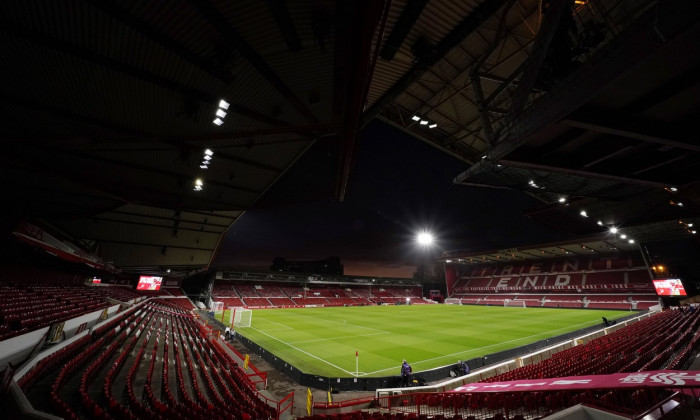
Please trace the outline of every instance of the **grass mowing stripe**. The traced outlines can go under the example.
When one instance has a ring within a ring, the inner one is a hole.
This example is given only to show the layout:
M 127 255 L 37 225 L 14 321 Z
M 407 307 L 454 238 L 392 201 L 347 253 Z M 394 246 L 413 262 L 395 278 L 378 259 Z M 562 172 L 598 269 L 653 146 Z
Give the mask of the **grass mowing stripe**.
M 413 365 L 415 372 L 455 363 L 459 359 L 478 357 L 526 344 L 598 323 L 602 324 L 602 315 L 611 320 L 630 314 L 624 311 L 545 308 L 513 308 L 460 305 L 413 305 L 409 306 L 390 306 L 272 309 L 254 310 L 251 328 L 237 328 L 237 332 L 256 342 L 268 351 L 307 373 L 333 377 L 350 375 L 355 373 L 355 352 L 359 351 L 360 370 L 367 376 L 385 376 L 397 372 L 403 358 Z M 368 335 L 368 330 L 385 333 Z M 280 329 L 280 324 L 291 329 Z
M 468 350 L 464 352 L 460 352 L 441 356 L 432 359 L 416 361 L 413 361 L 413 365 L 417 366 L 423 364 L 443 359 L 453 360 L 456 358 L 462 360 L 472 358 L 466 356 L 477 355 L 483 355 L 483 350 L 502 344 L 513 343 L 517 343 L 524 340 L 531 342 L 532 337 L 539 337 L 543 336 L 550 337 L 558 335 L 557 333 L 563 329 L 557 329 L 559 330 L 547 331 L 531 336 L 518 338 L 493 345 L 485 346 Z M 391 367 L 380 371 L 366 373 L 366 376 L 370 376 L 387 371 L 391 371 L 395 369 L 395 367 Z M 592 325 L 591 321 L 576 325 L 580 328 Z M 450 364 L 448 362 L 444 364 Z
M 255 328 L 249 327 L 251 328 L 289 347 L 295 350 L 303 353 L 332 367 L 340 370 L 344 372 L 350 376 L 351 373 L 313 354 L 309 353 L 294 346 L 288 343 L 286 343 L 264 332 L 255 329 Z

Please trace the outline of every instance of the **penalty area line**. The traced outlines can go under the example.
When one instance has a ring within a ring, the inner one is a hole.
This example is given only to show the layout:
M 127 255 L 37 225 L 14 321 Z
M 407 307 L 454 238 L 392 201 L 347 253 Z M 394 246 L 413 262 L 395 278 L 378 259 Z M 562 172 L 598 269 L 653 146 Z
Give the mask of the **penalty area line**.
M 377 332 L 379 333 L 366 334 L 362 335 L 342 336 L 340 337 L 326 338 L 307 340 L 297 341 L 291 342 L 288 344 L 294 344 L 325 341 L 339 340 L 349 338 L 353 338 L 373 336 L 379 335 L 390 334 L 390 332 Z
M 299 348 L 293 345 L 275 337 L 263 331 L 251 327 L 252 329 L 277 341 L 297 351 L 322 362 L 343 372 L 349 375 L 354 376 L 352 372 L 346 370 L 332 363 L 317 356 Z

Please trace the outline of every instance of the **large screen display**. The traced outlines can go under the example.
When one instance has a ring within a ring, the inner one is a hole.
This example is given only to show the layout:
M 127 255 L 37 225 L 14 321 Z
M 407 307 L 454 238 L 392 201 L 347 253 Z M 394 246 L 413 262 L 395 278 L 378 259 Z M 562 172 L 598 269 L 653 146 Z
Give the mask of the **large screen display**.
M 687 296 L 686 292 L 682 283 L 680 279 L 661 279 L 652 281 L 656 290 L 657 295 L 662 296 Z
M 97 277 L 93 277 L 91 281 L 93 283 L 101 283 L 101 278 Z
M 161 286 L 162 277 L 154 276 L 140 276 L 139 281 L 136 288 L 138 290 L 159 290 Z

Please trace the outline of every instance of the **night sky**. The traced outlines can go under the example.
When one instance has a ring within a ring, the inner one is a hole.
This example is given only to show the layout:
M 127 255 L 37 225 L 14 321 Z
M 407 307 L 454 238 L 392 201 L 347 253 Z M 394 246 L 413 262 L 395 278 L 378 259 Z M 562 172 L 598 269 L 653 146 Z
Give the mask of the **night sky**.
M 540 203 L 522 192 L 497 189 L 457 186 L 452 183 L 453 178 L 467 167 L 464 163 L 384 123 L 376 121 L 360 132 L 346 198 L 342 203 L 333 199 L 337 168 L 336 145 L 319 142 L 303 156 L 260 201 L 254 209 L 247 211 L 230 229 L 213 266 L 236 266 L 269 267 L 273 258 L 278 256 L 291 260 L 317 260 L 337 255 L 345 266 L 345 274 L 396 277 L 411 277 L 417 264 L 430 256 L 437 256 L 444 250 L 466 249 L 476 251 L 561 240 L 562 236 L 521 216 L 523 211 Z M 415 234 L 422 230 L 430 230 L 438 241 L 430 250 L 422 249 L 415 244 Z

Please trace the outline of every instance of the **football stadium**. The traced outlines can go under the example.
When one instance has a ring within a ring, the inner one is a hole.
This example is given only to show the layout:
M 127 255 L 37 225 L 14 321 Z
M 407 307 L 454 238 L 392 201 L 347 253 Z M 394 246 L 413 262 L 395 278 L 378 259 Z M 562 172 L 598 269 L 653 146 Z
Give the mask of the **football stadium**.
M 700 116 L 700 2 L 688 0 L 468 0 L 226 1 L 6 0 L 0 6 L 2 173 L 6 180 L 0 277 L 0 363 L 3 419 L 486 420 L 585 419 L 700 419 L 700 242 L 696 230 L 700 223 L 700 145 L 695 124 Z

